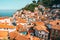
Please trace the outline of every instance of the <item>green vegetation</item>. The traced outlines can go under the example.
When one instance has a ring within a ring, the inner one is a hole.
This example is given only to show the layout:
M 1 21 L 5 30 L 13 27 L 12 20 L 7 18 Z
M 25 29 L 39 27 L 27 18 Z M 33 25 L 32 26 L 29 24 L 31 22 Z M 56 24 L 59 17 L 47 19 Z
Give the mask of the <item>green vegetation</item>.
M 50 0 L 43 0 L 42 2 L 42 6 L 43 5 L 46 7 L 50 7 L 52 1 Z
M 25 6 L 24 9 L 29 10 L 33 12 L 36 6 L 37 8 L 38 6 L 38 5 L 35 0 L 33 2 L 33 3 L 30 4 Z
M 36 6 L 37 7 L 39 5 L 35 4 L 31 3 L 31 4 L 24 8 L 24 9 L 29 10 L 33 12 Z
M 46 8 L 50 8 L 51 6 L 55 4 L 59 4 L 60 2 L 60 0 L 37 0 L 39 1 L 32 0 L 32 3 L 25 6 L 23 9 L 29 10 L 33 12 L 35 7 L 38 7 L 38 5 L 42 5 L 46 7 Z

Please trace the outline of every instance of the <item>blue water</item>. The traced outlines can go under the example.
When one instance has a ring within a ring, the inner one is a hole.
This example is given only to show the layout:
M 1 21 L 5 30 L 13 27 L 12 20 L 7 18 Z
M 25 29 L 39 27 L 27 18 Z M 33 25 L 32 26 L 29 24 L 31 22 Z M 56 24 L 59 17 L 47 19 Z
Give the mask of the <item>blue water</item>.
M 13 16 L 13 14 L 17 11 L 15 10 L 0 10 L 0 17 L 2 17 L 9 16 L 7 17 Z

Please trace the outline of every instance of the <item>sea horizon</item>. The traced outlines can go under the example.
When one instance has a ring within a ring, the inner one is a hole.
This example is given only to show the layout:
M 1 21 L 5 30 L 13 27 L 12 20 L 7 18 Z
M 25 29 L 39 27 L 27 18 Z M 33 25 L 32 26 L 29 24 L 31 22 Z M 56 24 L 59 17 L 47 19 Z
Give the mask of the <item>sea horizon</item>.
M 5 17 L 5 16 L 9 17 L 13 16 L 13 14 L 18 10 L 0 10 L 0 17 Z

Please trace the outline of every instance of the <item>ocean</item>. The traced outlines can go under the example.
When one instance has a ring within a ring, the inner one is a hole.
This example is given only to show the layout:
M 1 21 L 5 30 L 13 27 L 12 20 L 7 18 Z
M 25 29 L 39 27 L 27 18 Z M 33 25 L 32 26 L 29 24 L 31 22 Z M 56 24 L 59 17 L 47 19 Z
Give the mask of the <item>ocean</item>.
M 0 10 L 0 17 L 5 17 L 6 16 L 10 17 L 14 15 L 13 14 L 17 11 L 15 10 Z

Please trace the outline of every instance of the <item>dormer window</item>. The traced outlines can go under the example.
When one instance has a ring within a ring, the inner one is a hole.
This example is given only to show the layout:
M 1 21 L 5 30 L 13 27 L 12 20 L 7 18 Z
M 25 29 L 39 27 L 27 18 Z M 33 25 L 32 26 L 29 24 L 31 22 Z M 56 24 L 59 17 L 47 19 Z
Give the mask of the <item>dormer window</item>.
M 59 25 L 59 23 L 56 24 Z

